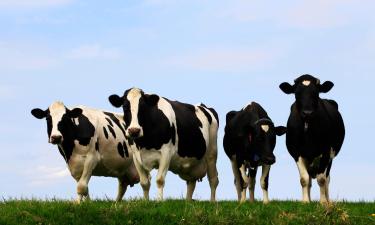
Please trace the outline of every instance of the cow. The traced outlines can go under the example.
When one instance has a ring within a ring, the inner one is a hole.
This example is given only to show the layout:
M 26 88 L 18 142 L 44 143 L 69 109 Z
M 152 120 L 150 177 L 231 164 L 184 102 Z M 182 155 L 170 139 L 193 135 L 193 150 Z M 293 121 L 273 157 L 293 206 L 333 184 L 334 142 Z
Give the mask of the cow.
M 163 200 L 163 190 L 165 183 L 165 178 L 168 170 L 174 173 L 187 182 L 187 190 L 186 199 L 191 201 L 196 184 L 196 181 L 201 181 L 207 174 L 211 192 L 211 201 L 215 201 L 216 189 L 218 185 L 218 175 L 216 166 L 217 156 L 217 132 L 219 124 L 218 116 L 214 109 L 208 108 L 203 104 L 197 105 L 192 105 L 170 100 L 166 98 L 153 94 L 146 94 L 143 90 L 136 88 L 132 88 L 125 91 L 122 97 L 114 94 L 109 97 L 109 101 L 114 107 L 123 108 L 126 127 L 126 135 L 129 140 L 130 147 L 134 155 L 133 159 L 138 172 L 140 176 L 140 182 L 144 192 L 144 198 L 149 200 L 150 178 L 150 171 L 153 169 L 158 169 L 156 180 L 158 191 L 157 200 Z
M 225 133 L 223 141 L 224 150 L 231 162 L 234 176 L 236 189 L 239 202 L 246 202 L 246 190 L 249 186 L 250 202 L 254 201 L 255 180 L 258 166 L 262 166 L 262 175 L 260 181 L 263 192 L 263 203 L 267 204 L 269 202 L 268 193 L 268 186 L 269 174 L 271 165 L 275 163 L 275 157 L 273 153 L 276 143 L 276 135 L 280 136 L 286 133 L 286 128 L 282 126 L 275 127 L 272 121 L 265 110 L 257 102 L 251 102 L 239 111 L 230 111 L 226 116 L 226 120 Z
M 320 188 L 320 200 L 321 204 L 329 202 L 329 192 L 330 172 L 333 160 L 339 152 L 342 146 L 345 135 L 345 128 L 343 120 L 338 108 L 338 104 L 333 100 L 325 99 L 321 99 L 319 93 L 326 93 L 330 91 L 334 85 L 331 81 L 327 81 L 321 84 L 319 79 L 307 74 L 296 78 L 293 85 L 286 82 L 280 84 L 280 88 L 285 94 L 295 94 L 295 101 L 292 105 L 290 114 L 287 125 L 286 142 L 287 149 L 295 161 L 299 171 L 303 197 L 303 202 L 310 202 L 311 179 L 315 177 Z
M 78 203 L 89 198 L 88 184 L 91 176 L 97 176 L 114 177 L 118 178 L 118 193 L 116 201 L 121 201 L 129 184 L 131 186 L 139 182 L 139 177 L 133 162 L 132 155 L 129 150 L 129 145 L 125 137 L 125 125 L 122 115 L 89 108 L 84 106 L 80 106 L 72 108 L 68 108 L 61 102 L 54 102 L 45 110 L 36 108 L 31 111 L 31 114 L 38 119 L 46 119 L 47 124 L 48 142 L 57 146 L 60 153 L 65 160 L 72 176 L 77 182 Z

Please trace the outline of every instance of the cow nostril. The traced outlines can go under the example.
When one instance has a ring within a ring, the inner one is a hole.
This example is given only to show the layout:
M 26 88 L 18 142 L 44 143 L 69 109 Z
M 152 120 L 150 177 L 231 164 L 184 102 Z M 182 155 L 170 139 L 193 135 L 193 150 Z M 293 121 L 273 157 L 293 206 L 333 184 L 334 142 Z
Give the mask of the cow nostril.
M 56 144 L 61 143 L 62 139 L 62 136 L 60 135 L 55 135 L 51 136 L 51 143 Z
M 311 116 L 313 112 L 312 110 L 303 110 L 302 112 L 303 116 Z
M 142 131 L 138 128 L 131 128 L 128 130 L 131 137 L 138 137 L 140 135 L 140 131 Z

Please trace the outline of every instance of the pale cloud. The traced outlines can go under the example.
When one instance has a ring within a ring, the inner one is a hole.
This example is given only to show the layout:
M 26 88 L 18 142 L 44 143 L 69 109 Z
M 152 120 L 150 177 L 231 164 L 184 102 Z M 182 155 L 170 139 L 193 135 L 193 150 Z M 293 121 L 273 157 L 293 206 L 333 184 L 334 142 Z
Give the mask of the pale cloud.
M 27 172 L 26 175 L 27 176 L 29 181 L 29 185 L 34 187 L 38 186 L 42 186 L 55 184 L 64 180 L 68 177 L 70 177 L 70 173 L 68 169 L 63 167 L 58 167 L 42 165 L 41 166 L 37 166 L 32 172 Z
M 30 9 L 34 9 L 47 8 L 64 6 L 72 3 L 74 1 L 72 0 L 0 0 L 0 9 L 24 10 Z
M 111 60 L 119 59 L 121 56 L 120 51 L 114 48 L 110 48 L 104 47 L 99 44 L 90 44 L 86 45 L 83 45 L 73 49 L 67 54 L 67 58 L 77 60 L 92 60 L 96 59 Z
M 6 42 L 0 42 L 0 71 L 4 72 L 7 71 L 42 70 L 51 68 L 57 66 L 59 62 L 48 50 L 43 48 L 39 48 L 35 46 Z
M 232 2 L 224 8 L 217 10 L 216 14 L 220 17 L 228 18 L 240 22 L 259 22 L 261 21 L 270 22 L 277 25 L 303 29 L 315 29 L 336 27 L 346 25 L 351 22 L 359 21 L 364 17 L 369 16 L 373 18 L 372 14 L 368 9 L 374 6 L 374 2 L 369 0 L 358 1 L 354 0 L 309 0 L 299 1 L 295 3 L 282 1 L 283 2 L 275 2 L 254 0 L 250 1 L 246 0 L 238 0 Z
M 248 71 L 260 67 L 273 60 L 277 55 L 276 51 L 269 51 L 260 49 L 234 48 L 215 48 L 211 49 L 207 49 L 194 52 L 186 55 L 178 56 L 165 60 L 165 65 L 179 67 L 183 69 L 195 69 L 199 70 L 222 71 L 238 71 Z

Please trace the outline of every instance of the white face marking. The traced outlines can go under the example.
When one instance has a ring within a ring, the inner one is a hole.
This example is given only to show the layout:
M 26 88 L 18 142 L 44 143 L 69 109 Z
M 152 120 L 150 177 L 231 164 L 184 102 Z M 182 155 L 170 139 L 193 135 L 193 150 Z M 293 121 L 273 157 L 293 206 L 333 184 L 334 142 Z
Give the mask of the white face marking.
M 309 86 L 311 83 L 311 81 L 307 80 L 305 80 L 301 83 L 305 86 Z
M 49 108 L 50 114 L 52 121 L 52 127 L 51 136 L 57 136 L 62 135 L 60 131 L 58 129 L 58 123 L 62 120 L 62 116 L 65 114 L 66 110 L 64 104 L 61 102 L 53 102 Z M 51 140 L 48 141 L 51 142 Z
M 126 135 L 129 136 L 130 136 L 128 130 L 132 128 L 137 128 L 141 129 L 140 136 L 143 136 L 143 130 L 139 124 L 138 117 L 139 105 L 139 101 L 142 95 L 141 92 L 141 90 L 136 88 L 132 88 L 134 89 L 131 89 L 127 96 L 127 100 L 130 102 L 130 106 L 131 116 L 132 117 L 131 122 L 127 130 L 126 131 Z
M 261 125 L 262 130 L 267 133 L 269 130 L 269 125 Z

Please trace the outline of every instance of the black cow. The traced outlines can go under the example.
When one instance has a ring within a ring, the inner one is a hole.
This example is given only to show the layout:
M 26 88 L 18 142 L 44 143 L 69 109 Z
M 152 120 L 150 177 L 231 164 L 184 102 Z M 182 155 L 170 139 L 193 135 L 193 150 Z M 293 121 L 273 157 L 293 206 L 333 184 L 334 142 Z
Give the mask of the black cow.
M 84 106 L 77 107 L 72 109 L 67 108 L 62 102 L 55 102 L 45 110 L 36 108 L 31 111 L 32 115 L 39 119 L 46 118 L 48 137 L 49 142 L 57 146 L 62 156 L 63 156 L 72 175 L 77 182 L 78 203 L 89 197 L 88 184 L 91 176 L 96 176 L 117 177 L 119 182 L 117 199 L 115 200 L 120 201 L 123 197 L 128 185 L 132 186 L 139 181 L 139 177 L 133 162 L 132 157 L 128 150 L 128 143 L 125 137 L 125 127 L 122 115 L 89 108 Z
M 158 169 L 156 180 L 158 188 L 158 200 L 162 200 L 166 173 L 169 170 L 178 175 L 187 182 L 187 193 L 186 198 L 191 201 L 196 182 L 201 180 L 207 173 L 211 190 L 211 201 L 215 201 L 215 194 L 218 181 L 216 165 L 217 157 L 217 133 L 219 120 L 216 112 L 212 108 L 208 108 L 202 104 L 196 106 L 166 99 L 157 95 L 152 95 L 146 94 L 141 90 L 136 88 L 132 88 L 124 92 L 124 96 L 113 95 L 108 98 L 111 104 L 116 107 L 123 107 L 124 115 L 124 119 L 126 122 L 126 133 L 134 155 L 133 159 L 140 176 L 141 182 L 144 192 L 144 197 L 148 200 L 150 184 L 149 175 L 152 169 Z
M 235 179 L 235 183 L 239 201 L 244 202 L 246 199 L 246 190 L 249 185 L 250 201 L 254 201 L 255 180 L 258 166 L 262 166 L 262 175 L 260 180 L 263 193 L 263 203 L 269 203 L 268 192 L 268 187 L 269 173 L 271 165 L 275 163 L 275 158 L 273 151 L 276 144 L 276 135 L 281 136 L 286 132 L 286 128 L 281 126 L 279 127 L 275 127 L 272 121 L 268 116 L 265 110 L 256 102 L 253 102 L 239 111 L 231 111 L 226 116 L 226 123 L 224 139 L 223 143 L 225 152 L 231 161 L 233 172 Z
M 300 175 L 304 202 L 310 202 L 311 179 L 316 177 L 320 188 L 320 202 L 324 203 L 329 201 L 329 192 L 328 190 L 330 178 L 330 172 L 333 159 L 339 152 L 343 144 L 345 133 L 345 129 L 343 120 L 338 110 L 338 105 L 334 100 L 322 99 L 319 97 L 319 93 L 327 93 L 335 85 L 331 82 L 327 81 L 320 85 L 320 80 L 310 75 L 306 74 L 301 76 L 294 81 L 294 85 L 285 82 L 280 85 L 280 89 L 287 94 L 295 94 L 296 101 L 292 104 L 287 126 L 286 143 L 289 152 L 296 162 Z

